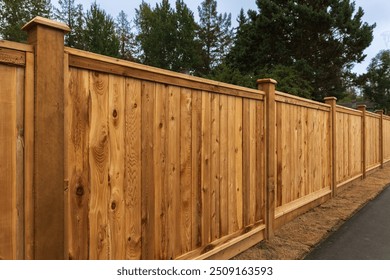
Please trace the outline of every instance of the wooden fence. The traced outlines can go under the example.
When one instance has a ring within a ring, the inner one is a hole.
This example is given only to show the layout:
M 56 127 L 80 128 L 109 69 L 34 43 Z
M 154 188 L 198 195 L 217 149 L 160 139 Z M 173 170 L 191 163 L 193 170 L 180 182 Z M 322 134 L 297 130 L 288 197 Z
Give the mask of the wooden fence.
M 69 30 L 65 25 L 37 17 L 24 27 L 29 33 L 29 45 L 0 41 L 0 165 L 0 259 L 226 259 L 273 235 L 274 230 L 298 215 L 335 195 L 340 187 L 367 174 L 390 160 L 390 149 L 384 145 L 390 138 L 390 117 L 365 111 L 365 107 L 355 110 L 337 106 L 335 98 L 326 98 L 326 105 L 275 91 L 276 82 L 270 79 L 258 80 L 259 89 L 255 90 L 197 78 L 64 47 L 63 34 Z

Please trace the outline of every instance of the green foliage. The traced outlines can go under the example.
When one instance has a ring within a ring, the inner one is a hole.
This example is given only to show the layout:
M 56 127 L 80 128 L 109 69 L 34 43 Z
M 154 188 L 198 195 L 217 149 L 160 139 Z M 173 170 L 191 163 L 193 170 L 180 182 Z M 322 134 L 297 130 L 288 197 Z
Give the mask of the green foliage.
M 232 68 L 228 65 L 224 63 L 222 63 L 213 69 L 209 74 L 203 76 L 206 78 L 231 84 L 238 85 L 251 88 L 255 88 L 257 87 L 256 83 L 257 77 L 258 76 L 253 73 L 248 73 L 244 74 L 237 69 L 233 68 Z
M 120 58 L 133 61 L 135 60 L 134 55 L 136 52 L 135 37 L 131 30 L 132 29 L 126 13 L 122 10 L 119 14 L 116 20 L 116 32 L 119 39 L 119 52 Z
M 84 21 L 83 6 L 80 4 L 76 5 L 74 0 L 59 0 L 58 3 L 60 7 L 54 9 L 54 18 L 67 24 L 71 28 L 70 32 L 65 35 L 65 44 L 70 47 L 73 47 L 82 49 L 84 45 L 83 31 Z
M 149 4 L 143 2 L 136 11 L 135 23 L 138 30 L 137 40 L 142 51 L 140 58 L 141 62 L 146 64 L 179 72 L 194 72 L 199 67 L 200 61 L 199 43 L 195 37 L 195 32 L 197 27 L 192 13 L 182 0 L 176 0 L 176 11 L 171 7 L 168 0 L 162 0 L 161 4 L 156 4 L 155 8 L 151 8 Z
M 313 89 L 310 83 L 301 76 L 300 69 L 296 69 L 294 66 L 276 65 L 271 69 L 258 73 L 258 77 L 270 77 L 274 79 L 278 82 L 278 87 L 277 85 L 278 90 L 291 94 L 310 99 L 312 97 Z
M 233 37 L 233 30 L 231 27 L 231 14 L 218 14 L 217 9 L 217 1 L 213 0 L 204 0 L 198 8 L 199 16 L 200 20 L 199 25 L 199 29 L 197 33 L 199 38 L 202 43 L 203 57 L 203 67 L 202 71 L 207 74 L 217 66 L 221 64 L 224 58 L 231 48 Z
M 365 97 L 378 104 L 377 108 L 384 109 L 388 112 L 390 111 L 390 50 L 383 50 L 376 55 L 372 60 L 367 69 L 367 73 L 361 76 L 360 78 L 362 82 L 363 86 L 362 85 L 364 95 Z
M 316 1 L 270 0 L 257 0 L 258 11 L 248 11 L 246 16 L 242 11 L 239 18 L 239 26 L 234 46 L 227 59 L 227 64 L 243 73 L 249 72 L 262 73 L 281 65 L 294 70 L 294 75 L 298 75 L 301 81 L 308 81 L 302 84 L 308 86 L 302 90 L 306 92 L 311 91 L 310 97 L 316 100 L 322 100 L 326 96 L 342 97 L 345 90 L 344 78 L 348 76 L 354 63 L 361 62 L 366 56 L 362 53 L 370 44 L 373 38 L 372 32 L 375 25 L 370 25 L 362 22 L 363 12 L 361 8 L 356 10 L 354 2 L 346 0 Z M 284 87 L 284 81 L 279 81 L 278 88 Z
M 88 10 L 85 19 L 85 26 L 84 37 L 85 49 L 92 52 L 106 55 L 115 57 L 119 57 L 119 40 L 116 34 L 115 29 L 115 23 L 112 17 L 99 7 L 96 2 L 91 5 L 90 10 Z
M 13 41 L 19 42 L 23 42 L 27 41 L 27 34 L 23 31 L 21 29 L 26 23 L 36 16 L 42 16 L 48 18 L 50 18 L 52 6 L 51 5 L 50 0 L 0 0 L 0 35 L 3 39 Z

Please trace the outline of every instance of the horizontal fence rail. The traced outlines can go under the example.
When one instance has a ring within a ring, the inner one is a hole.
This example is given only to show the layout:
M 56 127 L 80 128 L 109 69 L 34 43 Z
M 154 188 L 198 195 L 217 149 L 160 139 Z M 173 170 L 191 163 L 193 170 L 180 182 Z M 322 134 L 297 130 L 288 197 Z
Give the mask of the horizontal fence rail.
M 342 186 L 361 178 L 390 160 L 390 147 L 384 144 L 390 142 L 390 116 L 384 116 L 382 111 L 371 113 L 363 106 L 355 110 L 336 105 L 336 98 L 327 97 L 324 104 L 276 91 L 276 81 L 269 79 L 258 80 L 258 90 L 203 79 L 64 47 L 63 35 L 70 30 L 62 24 L 38 17 L 23 27 L 29 34 L 29 45 L 0 41 L 0 193 L 0 259 L 227 259 L 267 238 L 272 238 L 275 230 L 295 217 L 336 195 Z

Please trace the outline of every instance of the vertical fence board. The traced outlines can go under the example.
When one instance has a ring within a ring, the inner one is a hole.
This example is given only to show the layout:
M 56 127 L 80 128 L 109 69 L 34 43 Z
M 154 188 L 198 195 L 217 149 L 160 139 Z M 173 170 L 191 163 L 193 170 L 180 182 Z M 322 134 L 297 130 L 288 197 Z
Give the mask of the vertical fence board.
M 168 198 L 168 228 L 169 226 L 168 234 L 169 238 L 168 255 L 168 259 L 173 259 L 181 254 L 182 251 L 180 222 L 182 213 L 180 213 L 180 120 L 180 88 L 171 86 L 169 87 L 168 104 L 169 119 L 168 128 L 169 132 L 168 139 L 168 193 L 170 194 Z
M 220 133 L 219 102 L 219 95 L 213 94 L 211 96 L 211 154 L 210 163 L 211 161 L 210 170 L 211 174 L 210 203 L 211 201 L 210 207 L 211 211 L 210 215 L 211 221 L 211 241 L 217 240 L 220 236 L 219 230 L 220 228 L 220 219 L 219 221 L 220 213 L 220 164 Z
M 229 177 L 228 168 L 228 164 L 229 160 L 228 153 L 228 143 L 229 139 L 228 130 L 228 117 L 229 113 L 228 108 L 228 97 L 221 94 L 220 99 L 220 161 L 220 235 L 223 236 L 227 235 L 229 231 L 228 229 L 229 221 L 229 215 L 227 215 L 229 207 L 228 194 L 228 187 L 229 189 L 228 180 L 228 175 Z
M 2 109 L 0 111 L 0 135 L 0 190 L 1 195 L 0 198 L 0 259 L 16 259 L 17 244 L 16 235 L 17 225 L 16 196 L 16 140 L 17 135 L 16 126 L 16 103 L 17 79 L 16 75 L 17 71 L 16 67 L 0 65 L 0 82 L 1 86 L 0 91 L 0 105 Z
M 126 237 L 125 226 L 125 192 L 124 187 L 125 165 L 125 80 L 123 77 L 111 75 L 109 77 L 109 107 L 108 111 L 109 117 L 110 154 L 109 161 L 109 171 L 108 185 L 110 193 L 108 203 L 110 256 L 111 259 L 122 259 L 125 254 Z
M 35 81 L 34 72 L 34 53 L 26 53 L 25 84 L 24 118 L 25 117 L 24 123 L 25 127 L 24 132 L 24 169 L 25 173 L 24 178 L 24 192 L 25 214 L 25 259 L 30 260 L 34 258 L 34 216 L 33 193 L 33 175 L 34 173 L 33 169 L 34 157 L 34 79 Z
M 211 98 L 210 93 L 206 92 L 202 92 L 202 156 L 201 171 L 202 175 L 201 179 L 202 197 L 201 196 L 202 204 L 202 245 L 210 244 L 211 238 L 211 232 L 210 210 L 211 201 L 210 188 L 211 186 L 210 181 L 211 176 L 210 172 L 211 154 L 211 104 L 210 100 Z
M 167 137 L 168 133 L 168 86 L 157 83 L 156 87 L 155 126 L 154 124 L 155 136 L 155 188 L 156 198 L 155 202 L 156 206 L 156 222 L 155 233 L 156 258 L 167 259 L 168 243 L 168 230 L 169 230 L 167 218 L 167 213 L 168 205 L 167 203 L 169 194 L 168 189 L 167 157 L 168 145 Z
M 89 197 L 90 193 L 89 170 L 89 155 L 88 151 L 89 147 L 89 122 L 90 118 L 89 113 L 89 102 L 90 98 L 89 91 L 89 72 L 71 68 L 69 75 L 69 83 L 65 97 L 66 130 L 65 134 L 67 145 L 66 163 L 68 172 L 68 212 L 67 217 L 68 239 L 68 257 L 71 259 L 89 259 Z
M 91 117 L 90 121 L 89 150 L 90 181 L 91 191 L 89 215 L 90 225 L 90 259 L 110 259 L 109 236 L 109 229 L 107 204 L 109 196 L 108 183 L 108 173 L 110 150 L 108 119 L 109 75 L 95 72 L 90 74 L 90 83 L 91 103 L 90 107 Z
M 256 124 L 256 161 L 256 186 L 255 184 L 256 192 L 256 204 L 255 221 L 258 222 L 262 220 L 265 222 L 265 212 L 266 196 L 265 192 L 266 180 L 266 172 L 265 151 L 266 147 L 265 142 L 266 138 L 265 133 L 265 116 L 264 103 L 256 102 L 255 110 Z
M 202 160 L 202 92 L 193 90 L 192 93 L 192 139 L 192 165 L 192 184 L 191 195 L 192 199 L 191 203 L 192 207 L 192 249 L 199 248 L 202 244 L 202 209 L 203 209 L 201 197 L 202 197 L 202 170 L 201 166 Z
M 141 189 L 142 225 L 142 259 L 154 259 L 155 255 L 154 233 L 155 229 L 155 193 L 154 186 L 155 182 L 154 173 L 154 129 L 155 89 L 155 83 L 143 81 L 142 84 L 141 100 L 142 104 L 142 123 L 141 127 L 142 131 L 142 148 L 141 152 L 142 158 L 142 166 L 141 179 L 142 185 Z
M 235 98 L 236 105 L 235 118 L 235 138 L 234 136 L 235 144 L 235 166 L 236 174 L 235 178 L 236 198 L 237 227 L 236 230 L 242 229 L 243 225 L 243 191 L 242 187 L 243 183 L 243 172 L 242 168 L 243 164 L 243 149 L 242 151 L 243 146 L 242 141 L 243 143 L 242 129 L 243 125 L 242 121 L 243 109 L 242 102 L 242 98 Z
M 190 252 L 192 248 L 192 242 L 191 238 L 192 234 L 191 226 L 192 222 L 191 210 L 191 200 L 192 178 L 191 169 L 192 171 L 192 149 L 191 145 L 192 133 L 191 125 L 192 121 L 192 94 L 191 90 L 185 89 L 181 89 L 180 104 L 180 177 L 180 204 L 181 222 L 180 220 L 182 253 Z
M 142 258 L 141 244 L 142 240 L 141 234 L 142 234 L 141 224 L 142 216 L 141 204 L 142 172 L 141 136 L 142 118 L 142 113 L 141 82 L 138 80 L 128 78 L 130 79 L 126 79 L 126 89 L 125 102 L 126 106 L 125 111 L 126 116 L 125 125 L 125 163 L 126 167 L 125 182 L 125 210 L 126 224 L 125 228 L 126 234 L 126 259 L 138 260 Z
M 236 105 L 234 97 L 228 97 L 228 135 L 227 139 L 228 143 L 228 215 L 229 219 L 228 226 L 228 233 L 233 233 L 238 230 L 237 212 L 236 183 L 236 171 L 235 142 L 235 129 Z

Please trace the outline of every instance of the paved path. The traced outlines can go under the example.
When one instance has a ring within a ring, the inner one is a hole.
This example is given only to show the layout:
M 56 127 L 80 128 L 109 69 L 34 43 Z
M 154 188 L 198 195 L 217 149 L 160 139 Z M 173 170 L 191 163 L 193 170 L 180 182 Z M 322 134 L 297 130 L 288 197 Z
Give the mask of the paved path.
M 390 187 L 388 187 L 375 199 L 371 201 L 350 219 L 341 226 L 340 229 L 330 236 L 308 255 L 305 259 L 316 260 L 390 260 Z

